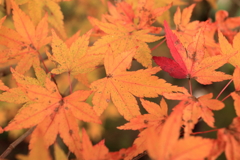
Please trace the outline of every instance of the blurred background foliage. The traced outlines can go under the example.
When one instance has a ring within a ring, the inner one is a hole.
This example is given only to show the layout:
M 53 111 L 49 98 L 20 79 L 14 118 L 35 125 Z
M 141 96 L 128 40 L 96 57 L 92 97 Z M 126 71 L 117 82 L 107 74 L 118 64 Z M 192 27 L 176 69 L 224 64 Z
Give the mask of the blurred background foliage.
M 116 129 L 116 127 L 122 125 L 126 122 L 119 114 L 115 107 L 111 103 L 101 117 L 103 125 L 79 122 L 79 126 L 87 129 L 89 135 L 94 143 L 98 143 L 101 139 L 105 139 L 106 146 L 112 151 L 117 151 L 122 148 L 126 148 L 131 146 L 139 131 L 125 131 Z M 92 27 L 87 18 L 89 15 L 101 20 L 101 15 L 108 12 L 107 7 L 107 0 L 72 0 L 60 2 L 60 6 L 64 16 L 64 25 L 67 37 L 71 37 L 75 33 L 80 30 L 82 35 L 92 28 Z M 215 13 L 219 10 L 224 10 L 228 11 L 230 17 L 240 16 L 240 1 L 236 0 L 173 0 L 174 5 L 170 10 L 170 12 L 163 15 L 162 20 L 166 19 L 171 22 L 173 28 L 175 27 L 173 24 L 173 15 L 176 11 L 176 7 L 179 5 L 182 9 L 194 3 L 197 4 L 193 12 L 191 20 L 196 20 L 205 21 L 210 18 L 214 21 L 215 19 Z M 219 128 L 228 126 L 231 122 L 233 117 L 236 116 L 231 98 L 228 98 L 225 102 L 225 108 L 219 111 L 214 112 L 216 121 L 215 126 Z M 0 125 L 4 128 L 17 112 L 21 105 L 10 104 L 4 102 L 0 102 Z M 198 97 L 204 94 L 212 92 L 216 98 L 216 96 L 228 82 L 225 81 L 206 86 L 201 85 L 193 80 L 193 94 Z M 0 134 L 0 151 L 1 153 L 16 139 L 23 133 L 25 132 L 23 129 Z M 0 0 L 0 18 L 8 14 L 8 17 L 4 25 L 14 29 L 11 17 L 11 10 L 8 8 L 9 0 Z M 16 85 L 12 79 L 11 74 L 5 74 L 5 69 L 14 64 L 14 61 L 6 64 L 0 64 L 0 71 L 1 78 L 5 84 L 11 87 L 15 87 Z M 167 73 L 162 71 L 156 75 L 170 83 L 188 88 L 188 80 L 180 80 L 171 78 Z M 16 154 L 27 154 L 28 148 L 27 148 L 29 137 L 26 140 L 16 147 L 8 157 L 10 159 L 15 159 Z M 105 71 L 103 65 L 87 75 L 89 83 L 105 76 Z M 63 93 L 68 89 L 68 85 L 67 75 L 63 74 L 56 77 L 60 92 Z M 152 56 L 170 56 L 169 50 L 164 43 L 152 52 Z M 200 121 L 194 131 L 201 131 L 212 130 L 203 121 Z M 227 64 L 218 69 L 232 75 L 233 69 L 232 65 Z M 224 92 L 219 99 L 222 99 L 234 90 L 232 83 Z M 138 62 L 134 61 L 131 70 L 137 70 L 143 67 Z M 201 136 L 215 138 L 216 136 L 216 132 L 211 132 L 209 133 L 201 134 Z M 77 83 L 74 90 L 83 89 L 87 89 L 87 87 L 81 83 Z M 166 100 L 170 108 L 168 112 L 171 112 L 171 108 L 179 102 L 177 102 Z M 172 1 L 165 0 L 156 0 L 156 2 L 163 6 Z M 92 36 L 90 46 L 99 37 Z M 158 98 L 150 99 L 149 100 L 159 103 L 161 97 Z M 54 67 L 46 59 L 46 63 L 50 69 Z M 148 45 L 152 48 L 160 42 L 156 42 Z M 22 9 L 27 12 L 27 5 L 21 5 Z M 141 106 L 141 111 L 144 115 L 146 112 Z M 156 26 L 161 26 L 161 19 L 159 23 L 155 23 Z M 16 0 L 21 4 L 25 0 Z M 218 159 L 225 159 L 224 154 Z M 87 101 L 91 104 L 91 96 Z M 117 0 L 112 0 L 112 4 L 117 2 Z M 59 143 L 63 145 L 60 139 L 58 138 Z M 148 159 L 148 157 L 146 156 L 141 159 Z M 67 149 L 65 145 L 65 151 L 67 154 Z M 33 73 L 29 73 L 31 76 Z

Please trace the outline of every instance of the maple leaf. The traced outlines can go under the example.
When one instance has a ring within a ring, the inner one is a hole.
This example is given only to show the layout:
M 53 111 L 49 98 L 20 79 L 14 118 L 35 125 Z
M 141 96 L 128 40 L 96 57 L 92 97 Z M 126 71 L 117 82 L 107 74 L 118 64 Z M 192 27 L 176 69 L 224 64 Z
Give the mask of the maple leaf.
M 164 99 L 161 100 L 160 105 L 158 105 L 155 103 L 142 99 L 140 99 L 141 102 L 143 106 L 148 112 L 149 114 L 140 115 L 133 118 L 127 123 L 123 126 L 117 127 L 119 129 L 126 129 L 137 130 L 157 125 L 162 125 L 162 124 L 167 117 L 167 109 L 168 111 L 167 105 Z
M 224 144 L 224 146 L 221 146 L 220 150 L 222 151 L 222 147 L 224 151 L 225 149 L 225 154 L 227 159 L 230 160 L 240 159 L 240 154 L 239 152 L 240 148 L 240 144 L 239 140 L 240 136 L 240 119 L 239 117 L 235 117 L 232 122 L 227 128 L 219 129 L 218 132 L 218 141 L 223 142 Z
M 161 30 L 157 27 L 151 26 L 156 20 L 159 17 L 166 11 L 170 10 L 169 9 L 172 5 L 172 3 L 169 4 L 163 7 L 161 7 L 154 9 L 153 8 L 157 6 L 157 3 L 154 3 L 154 1 L 145 0 L 141 0 L 137 2 L 139 3 L 138 4 L 137 9 L 136 9 L 138 14 L 136 16 L 138 19 L 138 28 L 136 29 L 149 29 L 151 33 L 160 33 Z
M 4 129 L 6 131 L 12 130 L 32 127 L 38 125 L 32 134 L 32 137 L 30 143 L 30 149 L 35 144 L 40 134 L 44 138 L 45 146 L 48 147 L 53 144 L 55 140 L 58 133 L 68 147 L 71 152 L 75 153 L 78 158 L 79 156 L 79 152 L 81 149 L 80 138 L 78 133 L 79 127 L 78 129 L 77 119 L 90 122 L 101 123 L 96 114 L 90 105 L 84 102 L 91 93 L 91 91 L 87 91 L 79 90 L 63 98 L 60 94 L 54 82 L 51 81 L 46 75 L 42 75 L 43 71 L 35 70 L 38 79 L 30 77 L 26 77 L 18 73 L 12 69 L 12 73 L 19 86 L 17 91 L 21 91 L 20 92 L 22 96 L 19 101 L 17 96 L 14 100 L 13 96 L 17 93 L 11 92 L 11 89 L 4 93 L 0 96 L 0 100 L 4 100 L 8 102 L 18 102 L 25 103 L 18 113 L 14 118 Z M 45 77 L 43 85 L 41 82 L 41 78 Z M 16 88 L 14 91 L 16 92 Z
M 138 1 L 136 9 L 134 9 L 132 5 L 124 1 L 123 1 L 116 3 L 116 7 L 114 6 L 109 2 L 108 5 L 110 15 L 103 15 L 104 18 L 113 24 L 119 23 L 118 24 L 124 25 L 130 28 L 135 28 L 135 30 L 140 30 L 142 29 L 147 30 L 147 29 L 152 33 L 160 33 L 161 29 L 161 27 L 157 27 L 151 26 L 156 20 L 158 16 L 160 16 L 172 6 L 172 3 L 166 6 L 154 9 L 155 5 L 154 1 L 153 1 L 142 0 Z
M 182 101 L 181 103 L 174 107 L 174 111 L 172 112 L 171 113 L 163 125 L 160 132 L 154 128 L 151 128 L 151 130 L 149 130 L 149 135 L 147 141 L 147 146 L 148 152 L 150 157 L 154 159 L 167 159 L 167 158 L 172 150 L 173 145 L 175 144 L 178 139 L 180 134 L 179 131 L 182 124 L 182 120 L 181 119 L 184 107 L 184 105 Z
M 156 97 L 164 92 L 170 92 L 174 90 L 178 90 L 178 87 L 172 86 L 161 79 L 159 79 L 155 76 L 150 76 L 161 70 L 157 67 L 148 69 L 129 72 L 125 71 L 130 65 L 133 57 L 137 49 L 132 49 L 132 50 L 124 52 L 114 58 L 113 54 L 112 52 L 108 52 L 104 60 L 104 64 L 106 71 L 107 77 L 93 82 L 90 86 L 93 91 L 95 92 L 92 101 L 94 105 L 94 109 L 99 116 L 106 108 L 111 97 L 113 103 L 117 108 L 120 114 L 124 116 L 124 118 L 128 120 L 140 114 L 138 105 L 136 100 L 134 96 L 139 97 Z
M 122 2 L 116 3 L 116 6 L 109 2 L 107 3 L 109 12 L 109 14 L 103 14 L 102 16 L 107 20 L 112 23 L 117 23 L 125 25 L 134 25 L 134 20 L 135 14 L 133 8 L 131 7 L 133 6 L 128 3 L 124 1 L 120 1 Z
M 214 35 L 216 31 L 217 28 L 215 24 L 211 23 L 210 23 L 195 21 L 190 22 L 190 18 L 191 18 L 194 7 L 195 9 L 196 4 L 193 4 L 188 7 L 184 8 L 182 12 L 181 12 L 179 6 L 177 9 L 174 15 L 174 22 L 176 26 L 176 30 L 173 31 L 177 36 L 185 48 L 187 48 L 193 40 L 193 37 L 197 37 L 194 35 L 196 35 L 200 27 L 205 27 L 204 32 L 201 33 L 204 38 L 205 43 L 203 44 L 206 49 L 206 50 L 210 56 L 214 55 L 218 55 L 218 50 L 219 46 L 217 44 L 214 40 Z
M 12 3 L 13 11 L 13 16 L 14 24 L 16 31 L 3 26 L 1 27 L 0 32 L 0 44 L 4 45 L 8 47 L 8 52 L 6 55 L 8 59 L 19 57 L 20 59 L 16 67 L 16 70 L 20 73 L 25 73 L 35 62 L 35 64 L 39 64 L 39 57 L 37 56 L 41 56 L 39 52 L 39 49 L 43 46 L 49 43 L 51 39 L 48 36 L 48 31 L 47 14 L 43 17 L 36 27 L 34 25 L 30 18 L 21 10 L 19 8 L 16 3 L 12 0 L 11 3 Z
M 228 41 L 224 36 L 220 30 L 218 30 L 218 34 L 219 44 L 221 51 L 222 54 L 225 55 L 229 55 L 233 53 L 237 53 L 229 59 L 229 63 L 236 67 L 236 66 L 240 66 L 240 62 L 237 60 L 240 59 L 240 49 L 239 45 L 240 39 L 240 33 L 239 33 L 234 36 L 233 42 L 231 45 Z
M 182 44 L 185 46 L 186 48 L 187 46 L 189 44 L 187 43 L 192 41 L 192 37 L 194 37 L 197 33 L 199 26 L 200 28 L 199 23 L 200 25 L 199 21 L 194 21 L 190 22 L 190 17 L 191 19 L 192 12 L 196 5 L 197 4 L 193 4 L 188 7 L 184 8 L 182 12 L 181 13 L 180 7 L 177 7 L 177 9 L 174 15 L 173 19 L 176 26 L 176 30 L 174 32 L 178 37 L 181 41 L 182 42 L 186 42 Z
M 211 93 L 207 94 L 197 98 L 189 94 L 187 90 L 185 89 L 184 88 L 181 92 L 177 93 L 164 93 L 163 96 L 168 99 L 178 100 L 182 100 L 183 101 L 188 102 L 183 112 L 183 116 L 184 124 L 187 126 L 184 128 L 185 132 L 185 136 L 189 136 L 192 131 L 192 130 L 200 117 L 202 117 L 205 122 L 211 127 L 214 127 L 214 119 L 212 110 L 222 110 L 220 109 L 224 108 L 224 103 L 216 99 L 212 99 L 213 94 Z
M 178 160 L 192 159 L 196 158 L 196 154 L 199 159 L 202 159 L 208 156 L 212 148 L 214 143 L 213 144 L 214 141 L 210 139 L 199 137 L 184 137 L 183 139 L 179 139 L 180 133 L 179 131 L 182 123 L 181 117 L 182 117 L 184 106 L 187 104 L 183 101 L 176 106 L 175 106 L 173 111 L 169 116 L 163 125 L 162 129 L 161 129 L 160 133 L 153 129 L 149 131 L 149 136 L 147 141 L 148 147 L 148 152 L 150 157 L 154 159 L 180 159 Z
M 186 32 L 186 31 L 190 34 L 188 28 L 191 28 L 191 32 L 192 32 L 197 29 L 197 25 L 199 22 L 197 21 L 191 22 L 193 24 L 188 24 L 190 23 L 190 20 L 192 13 L 193 10 L 196 5 L 197 4 L 194 4 L 190 5 L 190 6 L 183 9 L 182 13 L 181 14 L 180 7 L 177 7 L 177 9 L 174 15 L 174 19 L 173 19 L 176 26 L 176 31 L 179 32 Z M 195 26 L 194 30 L 193 27 L 193 26 Z M 193 32 L 191 35 L 194 35 Z M 192 27 L 189 27 L 190 26 Z
M 240 17 L 228 17 L 228 12 L 223 10 L 219 10 L 215 15 L 215 20 L 216 18 L 215 24 L 218 28 L 224 35 L 228 37 L 229 41 L 232 42 L 234 35 L 237 34 L 237 31 L 234 31 L 235 28 L 239 27 Z
M 199 83 L 204 84 L 211 84 L 212 82 L 216 82 L 232 78 L 231 76 L 226 74 L 222 72 L 216 71 L 214 70 L 225 64 L 228 60 L 234 54 L 224 56 L 220 55 L 204 58 L 204 49 L 203 45 L 204 43 L 204 39 L 201 35 L 203 28 L 199 31 L 192 43 L 185 49 L 175 34 L 171 30 L 166 22 L 164 25 L 166 33 L 167 44 L 174 59 L 174 60 L 164 57 L 158 57 L 154 56 L 153 58 L 156 63 L 165 71 L 169 73 L 172 77 L 181 79 L 184 78 L 192 78 L 196 79 Z
M 239 81 L 240 75 L 240 68 L 238 67 L 236 67 L 234 72 L 233 75 L 233 80 L 235 88 L 235 91 L 231 93 L 231 95 L 234 100 L 234 106 L 237 116 L 240 117 L 240 85 Z
M 141 12 L 141 5 L 143 9 L 142 13 L 143 12 L 146 12 L 144 13 L 149 14 L 149 10 L 150 11 L 155 11 L 156 12 L 160 10 L 165 12 L 160 14 L 162 15 L 156 18 L 157 22 L 161 23 L 162 25 L 163 21 L 164 20 L 165 20 L 170 23 L 171 18 L 170 17 L 170 11 L 168 10 L 164 10 L 166 11 L 162 10 L 169 5 L 179 6 L 180 5 L 185 5 L 188 3 L 181 1 L 183 0 L 175 0 L 171 1 L 167 0 L 160 0 L 162 1 L 156 0 L 148 0 L 146 3 L 146 0 L 142 0 L 140 5 L 139 2 L 140 1 L 130 0 L 126 0 L 126 2 L 127 2 L 133 6 L 133 8 L 137 8 L 138 7 Z M 145 3 L 150 4 L 154 4 L 153 7 L 154 9 L 149 8 L 149 6 L 148 5 L 144 6 Z M 144 11 L 145 10 L 147 11 Z
M 39 23 L 45 12 L 49 12 L 48 21 L 58 32 L 63 38 L 66 38 L 67 36 L 64 28 L 63 17 L 64 19 L 63 14 L 61 11 L 61 9 L 58 3 L 61 1 L 69 1 L 67 0 L 49 0 L 45 1 L 31 0 L 25 0 L 17 3 L 19 4 L 17 5 L 22 5 L 27 3 L 28 11 L 29 15 L 33 21 L 34 25 L 35 24 Z
M 154 42 L 162 38 L 153 35 L 149 35 L 149 30 L 135 30 L 134 28 L 130 29 L 129 29 L 125 27 L 127 26 L 118 24 L 104 23 L 89 17 L 89 18 L 95 27 L 95 25 L 97 26 L 103 31 L 107 34 L 100 39 L 95 42 L 93 46 L 89 49 L 89 54 L 95 54 L 93 55 L 100 54 L 105 55 L 110 50 L 108 49 L 114 48 L 115 53 L 116 55 L 129 50 L 137 46 L 138 46 L 134 58 L 145 67 L 152 67 L 151 52 L 146 42 Z
M 195 159 L 196 157 L 199 159 L 203 159 L 208 156 L 212 149 L 214 142 L 214 140 L 207 138 L 197 137 L 190 136 L 190 137 L 179 139 L 174 146 L 172 150 L 173 150 L 171 156 L 172 159 L 184 160 L 187 159 Z
M 82 129 L 82 136 L 83 148 L 82 152 L 81 152 L 84 159 L 89 160 L 101 160 L 105 159 L 110 160 L 109 153 L 109 152 L 108 148 L 104 145 L 105 141 L 103 140 L 98 143 L 97 144 L 93 146 L 85 130 L 86 129 Z
M 91 71 L 95 69 L 95 65 L 96 66 L 103 60 L 98 56 L 88 55 L 87 52 L 88 48 L 89 38 L 91 34 L 92 31 L 87 32 L 86 34 L 78 38 L 74 37 L 68 41 L 67 42 L 66 44 L 58 37 L 54 31 L 52 33 L 53 36 L 52 41 L 52 47 L 53 55 L 47 52 L 49 59 L 56 63 L 57 63 L 57 67 L 52 70 L 51 72 L 55 74 L 60 74 L 64 72 L 67 72 L 72 74 L 73 75 L 77 75 L 81 73 L 86 73 Z
M 127 130 L 125 129 L 138 130 L 142 130 L 139 134 L 137 138 L 134 140 L 133 145 L 134 146 L 136 146 L 136 149 L 131 152 L 126 158 L 127 159 L 131 159 L 141 153 L 142 153 L 147 150 L 147 144 L 146 146 L 149 131 L 152 127 L 155 128 L 156 131 L 159 132 L 161 131 L 161 128 L 164 123 L 164 122 L 167 117 L 167 109 L 168 111 L 167 105 L 164 99 L 161 100 L 160 105 L 158 105 L 155 103 L 142 99 L 140 99 L 141 102 L 144 108 L 147 110 L 149 114 L 140 115 L 133 118 L 127 123 L 122 126 L 117 127 L 118 129 L 122 129 Z

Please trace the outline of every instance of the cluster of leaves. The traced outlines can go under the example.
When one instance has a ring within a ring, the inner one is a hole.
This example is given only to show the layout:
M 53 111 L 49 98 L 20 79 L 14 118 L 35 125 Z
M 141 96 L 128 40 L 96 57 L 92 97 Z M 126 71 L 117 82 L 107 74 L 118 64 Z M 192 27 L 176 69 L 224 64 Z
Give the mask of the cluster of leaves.
M 71 152 L 75 155 L 76 159 L 104 159 L 108 160 L 127 159 L 132 159 L 137 156 L 146 153 L 153 159 L 205 159 L 216 159 L 223 151 L 229 160 L 240 159 L 240 67 L 240 49 L 238 44 L 240 40 L 240 34 L 233 30 L 239 26 L 240 18 L 229 18 L 227 11 L 217 11 L 215 23 L 209 20 L 203 22 L 195 21 L 189 22 L 195 3 L 182 10 L 178 7 L 174 15 L 175 31 L 170 28 L 167 21 L 164 21 L 165 36 L 156 36 L 162 31 L 162 27 L 152 26 L 157 20 L 160 24 L 165 19 L 162 15 L 174 5 L 184 3 L 180 1 L 172 3 L 163 2 L 163 7 L 153 0 L 129 0 L 113 3 L 107 2 L 109 13 L 102 15 L 102 21 L 97 20 L 93 17 L 87 17 L 94 28 L 79 37 L 80 31 L 67 40 L 63 25 L 63 17 L 58 4 L 59 0 L 31 1 L 10 0 L 10 5 L 13 10 L 12 17 L 15 29 L 2 25 L 6 17 L 1 19 L 0 38 L 0 44 L 5 47 L 1 51 L 0 63 L 4 63 L 15 60 L 16 66 L 10 69 L 16 86 L 10 87 L 1 82 L 0 89 L 4 92 L 0 93 L 0 101 L 22 105 L 17 114 L 1 132 L 34 127 L 29 144 L 29 156 L 18 156 L 18 159 L 52 159 L 46 148 L 54 144 L 55 152 L 55 159 L 68 159 L 55 142 L 58 134 Z M 109 152 L 103 141 L 93 146 L 84 129 L 79 130 L 78 121 L 102 123 L 100 117 L 111 101 L 118 111 L 129 122 L 117 128 L 123 130 L 139 130 L 139 134 L 131 147 L 115 152 Z M 229 84 L 233 81 L 236 90 L 228 95 L 233 98 L 237 116 L 233 120 L 231 125 L 225 128 L 218 129 L 216 140 L 193 135 L 192 130 L 201 118 L 209 126 L 214 128 L 215 119 L 212 110 L 221 110 L 226 105 L 217 98 L 213 99 L 213 94 L 209 93 L 200 97 L 195 97 L 192 93 L 191 82 L 192 78 L 202 85 L 207 85 L 225 80 L 230 80 Z M 165 40 L 173 58 L 152 56 L 148 43 L 155 42 L 161 39 Z M 189 80 L 189 90 L 180 86 L 175 86 L 154 75 L 162 70 L 174 78 Z M 88 73 L 103 65 L 107 76 L 90 83 L 86 77 Z M 65 94 L 61 93 L 55 76 L 68 73 L 69 81 L 69 88 Z M 215 70 L 227 63 L 231 64 L 236 68 L 232 76 Z M 168 116 L 168 107 L 164 98 L 180 101 Z M 73 77 L 88 88 L 84 90 L 75 90 L 72 80 Z M 133 60 L 139 62 L 145 69 L 129 71 Z M 143 98 L 152 98 L 160 96 L 164 96 L 159 105 Z M 89 39 L 93 33 L 101 36 L 89 47 Z M 22 11 L 19 7 L 27 2 L 29 6 L 29 15 Z M 141 114 L 138 99 L 148 114 Z M 50 69 L 45 63 L 46 57 L 54 67 Z M 30 69 L 34 70 L 35 76 L 28 76 Z M 91 105 L 85 100 L 91 95 Z M 153 59 L 158 66 L 152 67 Z M 218 42 L 213 38 L 217 32 Z M 5 159 L 5 154 L 0 157 Z

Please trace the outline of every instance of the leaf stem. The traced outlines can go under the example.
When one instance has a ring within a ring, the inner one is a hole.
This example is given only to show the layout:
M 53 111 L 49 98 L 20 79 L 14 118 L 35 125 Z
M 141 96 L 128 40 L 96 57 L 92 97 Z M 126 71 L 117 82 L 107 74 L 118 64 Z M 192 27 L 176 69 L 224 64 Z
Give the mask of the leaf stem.
M 230 85 L 233 80 L 232 78 L 220 92 L 217 96 L 216 99 L 218 99 L 225 89 Z
M 12 143 L 11 143 L 7 149 L 0 155 L 0 159 L 4 159 L 16 146 L 20 143 L 28 136 L 33 132 L 36 127 L 35 125 L 34 127 L 33 127 L 29 129 L 22 135 Z
M 44 64 L 44 59 L 38 50 L 35 49 L 36 53 L 37 52 L 39 56 L 39 58 L 44 67 L 46 73 L 50 72 L 49 71 L 45 63 Z M 52 79 L 55 84 L 57 85 L 57 83 L 52 73 L 50 73 Z
M 161 45 L 162 43 L 166 41 L 166 38 L 163 39 L 165 40 L 163 40 L 155 46 L 152 48 L 151 49 L 152 52 L 154 50 Z
M 201 134 L 206 133 L 213 132 L 218 130 L 222 128 L 217 128 L 219 129 L 207 130 L 209 131 L 196 132 L 191 133 L 191 135 Z
M 72 92 L 72 88 L 71 75 L 69 74 L 71 74 L 69 70 L 68 75 L 69 85 L 69 89 L 70 95 Z
M 231 96 L 231 93 L 230 93 L 220 101 L 222 101 L 222 102 L 226 100 L 227 98 Z
M 191 78 L 188 79 L 189 87 L 189 91 L 192 96 L 192 89 Z

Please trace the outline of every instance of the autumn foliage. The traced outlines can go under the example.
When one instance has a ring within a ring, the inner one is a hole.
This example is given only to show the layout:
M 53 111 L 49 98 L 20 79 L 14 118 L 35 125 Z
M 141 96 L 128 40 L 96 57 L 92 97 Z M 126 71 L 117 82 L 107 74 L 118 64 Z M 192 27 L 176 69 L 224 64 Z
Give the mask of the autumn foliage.
M 102 0 L 98 2 L 109 9 L 99 19 L 92 16 L 86 17 L 92 26 L 90 30 L 80 36 L 80 31 L 69 37 L 65 31 L 62 12 L 59 5 L 61 0 L 43 0 L 39 1 L 31 0 L 22 1 L 18 0 L 6 0 L 7 15 L 0 20 L 0 41 L 1 49 L 0 60 L 1 66 L 9 66 L 5 70 L 10 77 L 0 81 L 0 101 L 4 104 L 10 104 L 15 107 L 17 113 L 4 123 L 0 129 L 0 133 L 4 134 L 15 130 L 30 129 L 22 135 L 28 136 L 29 148 L 29 155 L 17 155 L 16 158 L 20 160 L 67 160 L 71 154 L 70 159 L 85 160 L 136 160 L 146 155 L 155 160 L 190 160 L 195 159 L 202 160 L 206 159 L 211 160 L 217 159 L 223 152 L 228 160 L 240 160 L 240 37 L 240 33 L 235 30 L 240 24 L 240 17 L 228 17 L 228 12 L 222 10 L 216 11 L 215 20 L 209 19 L 205 21 L 191 21 L 192 12 L 198 3 L 188 4 L 181 1 L 128 0 L 111 2 Z M 103 125 L 109 106 L 114 106 L 126 123 L 116 128 L 120 130 L 136 130 L 138 134 L 131 146 L 113 152 L 106 145 L 104 139 L 93 145 L 88 133 L 79 123 L 89 123 Z M 215 111 L 219 111 L 228 106 L 225 99 L 231 99 L 236 114 L 230 125 L 220 128 L 216 127 Z M 194 94 L 193 82 L 206 87 L 222 81 L 228 82 L 217 96 L 213 90 L 198 96 Z M 8 158 L 14 148 L 22 140 L 18 139 L 1 155 L 0 159 Z M 195 127 L 201 120 L 212 129 L 208 131 L 194 132 Z M 189 85 L 182 86 L 170 84 L 163 74 L 171 77 L 175 80 L 181 79 Z M 153 51 L 166 41 L 170 55 L 166 54 L 164 49 L 153 55 Z M 235 89 L 224 98 L 219 100 L 221 95 L 232 82 Z M 216 138 L 208 138 L 201 136 L 201 132 L 216 132 Z M 95 73 L 99 68 L 104 70 L 104 76 L 96 76 L 89 78 L 89 74 Z M 233 73 L 218 69 L 227 64 L 233 68 Z M 59 137 L 67 148 L 68 154 L 64 152 L 57 140 Z M 170 100 L 175 100 L 175 106 L 169 107 Z M 170 19 L 170 10 L 174 11 L 174 16 Z M 157 104 L 150 99 L 159 98 Z M 179 5 L 185 5 L 184 9 L 180 9 Z M 134 67 L 137 63 L 141 68 Z M 213 0 L 209 2 L 214 6 Z

